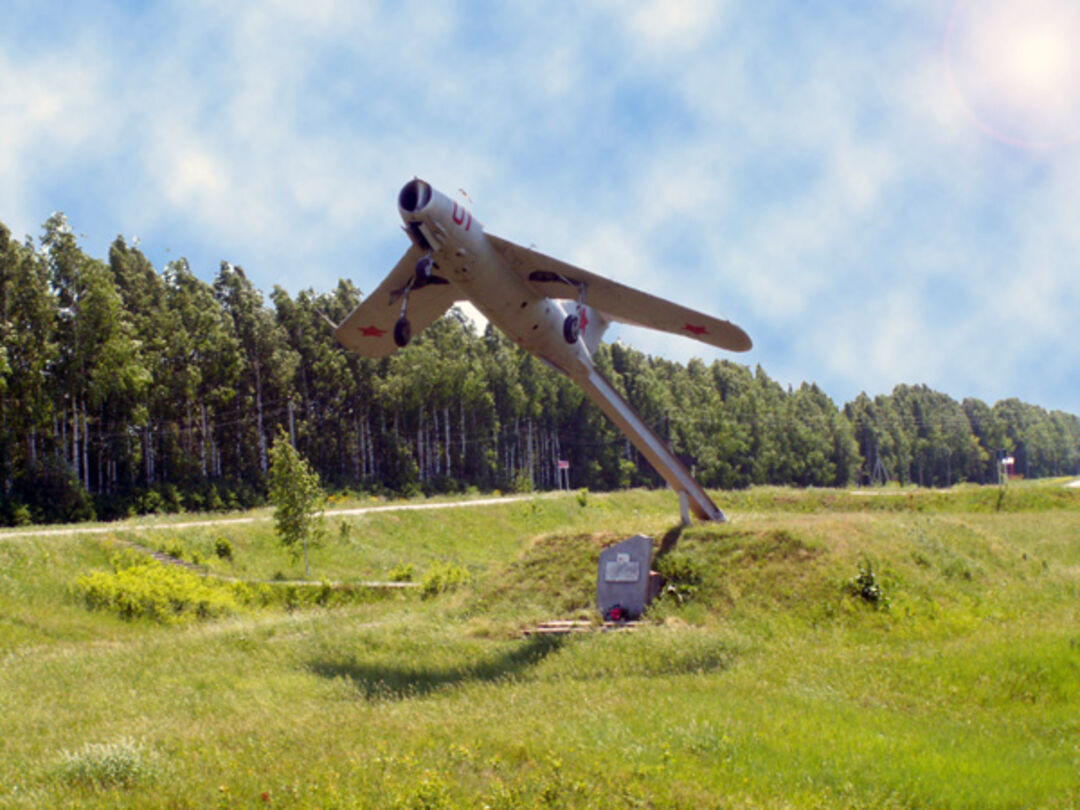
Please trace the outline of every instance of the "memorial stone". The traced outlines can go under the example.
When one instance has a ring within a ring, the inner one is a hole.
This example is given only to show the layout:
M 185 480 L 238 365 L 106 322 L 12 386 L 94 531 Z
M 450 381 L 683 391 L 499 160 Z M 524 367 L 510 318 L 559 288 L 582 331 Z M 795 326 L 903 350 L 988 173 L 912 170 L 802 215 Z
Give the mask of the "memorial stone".
M 640 616 L 651 598 L 650 587 L 650 571 L 652 548 L 652 538 L 642 535 L 637 535 L 602 551 L 599 558 L 597 593 L 597 607 L 605 619 L 616 618 L 636 618 Z

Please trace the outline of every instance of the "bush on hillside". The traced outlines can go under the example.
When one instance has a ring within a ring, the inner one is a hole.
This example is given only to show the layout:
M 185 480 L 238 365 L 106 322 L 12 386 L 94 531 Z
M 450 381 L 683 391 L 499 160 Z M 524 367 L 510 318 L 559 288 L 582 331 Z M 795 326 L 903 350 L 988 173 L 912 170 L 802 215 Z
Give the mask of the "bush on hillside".
M 425 574 L 421 583 L 421 595 L 426 598 L 445 592 L 455 590 L 462 585 L 466 584 L 472 579 L 469 571 L 464 567 L 450 563 L 436 562 Z
M 878 581 L 871 562 L 868 558 L 858 565 L 858 574 L 847 583 L 847 588 L 848 593 L 861 599 L 876 608 L 888 608 L 889 600 Z
M 167 566 L 150 559 L 130 560 L 118 563 L 113 572 L 94 571 L 78 576 L 74 586 L 75 593 L 92 609 L 111 611 L 128 620 L 143 618 L 167 624 L 227 615 L 238 611 L 240 606 L 232 587 L 201 577 L 177 566 Z

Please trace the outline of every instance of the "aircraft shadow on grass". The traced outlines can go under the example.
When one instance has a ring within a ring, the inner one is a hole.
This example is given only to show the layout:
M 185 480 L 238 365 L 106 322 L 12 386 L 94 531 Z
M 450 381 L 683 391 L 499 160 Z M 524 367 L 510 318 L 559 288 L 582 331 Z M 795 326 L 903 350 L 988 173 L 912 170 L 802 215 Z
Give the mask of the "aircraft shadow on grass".
M 386 663 L 359 660 L 354 657 L 348 660 L 316 659 L 309 664 L 309 669 L 316 675 L 329 679 L 345 678 L 355 686 L 360 696 L 366 700 L 399 700 L 414 697 L 421 697 L 439 690 L 471 682 L 492 682 L 515 679 L 537 665 L 562 646 L 565 638 L 558 636 L 533 636 L 506 652 L 489 658 L 464 662 L 459 666 L 438 667 L 412 666 L 397 666 Z

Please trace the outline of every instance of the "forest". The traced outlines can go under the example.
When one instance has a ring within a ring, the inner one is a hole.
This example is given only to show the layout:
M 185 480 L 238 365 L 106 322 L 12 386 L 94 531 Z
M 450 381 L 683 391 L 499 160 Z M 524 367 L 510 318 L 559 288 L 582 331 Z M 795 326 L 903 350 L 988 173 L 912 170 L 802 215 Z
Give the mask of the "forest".
M 150 512 L 244 508 L 265 500 L 269 449 L 278 436 L 287 436 L 331 489 L 399 496 L 466 491 L 552 489 L 558 487 L 557 460 L 570 461 L 570 486 L 597 490 L 662 485 L 662 480 L 572 383 L 520 350 L 490 326 L 482 335 L 455 309 L 389 358 L 369 361 L 339 347 L 330 331 L 359 301 L 362 293 L 347 279 L 330 292 L 302 291 L 294 297 L 277 285 L 266 300 L 239 267 L 223 261 L 212 284 L 198 278 L 183 258 L 158 271 L 136 246 L 118 236 L 104 260 L 86 255 L 62 213 L 49 218 L 39 239 L 18 240 L 0 223 L 0 524 L 116 518 Z M 898 385 L 890 394 L 866 395 L 839 407 L 813 382 L 785 388 L 762 370 L 726 360 L 681 364 L 643 354 L 618 342 L 600 347 L 596 364 L 708 488 L 740 488 L 758 484 L 839 487 L 885 479 L 934 487 L 996 480 L 999 453 L 1014 455 L 1016 473 L 1033 478 L 1080 472 L 1080 417 L 1009 398 L 990 406 L 972 397 L 959 401 L 921 385 Z

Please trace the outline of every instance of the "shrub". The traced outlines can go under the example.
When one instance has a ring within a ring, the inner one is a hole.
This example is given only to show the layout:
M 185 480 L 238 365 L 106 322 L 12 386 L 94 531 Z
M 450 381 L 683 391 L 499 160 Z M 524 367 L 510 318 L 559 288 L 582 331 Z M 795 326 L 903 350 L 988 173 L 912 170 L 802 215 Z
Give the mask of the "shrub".
M 300 605 L 300 593 L 296 585 L 288 584 L 281 591 L 283 598 L 284 607 L 291 612 L 297 609 Z
M 232 594 L 240 604 L 255 607 L 274 607 L 290 611 L 317 607 L 330 608 L 338 606 L 376 602 L 394 595 L 394 591 L 387 589 L 341 586 L 326 582 L 315 585 L 299 585 L 261 582 L 257 583 L 233 582 L 228 586 Z
M 534 483 L 530 472 L 526 469 L 520 469 L 514 477 L 512 484 L 512 490 L 516 493 L 525 493 L 532 492 L 534 487 Z
M 231 543 L 225 537 L 218 537 L 214 543 L 214 554 L 220 559 L 226 559 L 233 562 L 233 549 Z
M 684 552 L 673 551 L 657 558 L 655 562 L 656 569 L 665 579 L 664 596 L 672 596 L 679 605 L 692 599 L 704 581 L 704 576 L 699 562 L 690 555 Z
M 409 582 L 413 581 L 415 574 L 415 566 L 410 562 L 399 565 L 389 572 L 389 579 L 393 582 Z
M 688 553 L 675 551 L 658 557 L 656 561 L 656 570 L 663 575 L 667 582 L 695 586 L 701 585 L 705 579 L 699 563 Z
M 589 490 L 587 488 L 583 488 L 578 491 L 577 496 L 577 501 L 580 507 L 584 508 L 587 507 Z
M 215 485 L 211 485 L 208 493 L 204 502 L 205 508 L 209 511 L 222 511 L 226 508 Z
M 15 505 L 12 511 L 12 524 L 15 526 L 25 526 L 30 525 L 33 521 L 31 513 L 29 509 L 25 504 L 20 503 Z
M 421 583 L 421 593 L 424 598 L 432 597 L 444 592 L 455 590 L 462 585 L 466 584 L 472 579 L 469 571 L 464 567 L 450 563 L 442 562 L 437 562 L 426 572 Z
M 266 607 L 274 604 L 276 600 L 275 590 L 271 585 L 264 583 L 231 582 L 231 589 L 234 596 L 240 604 Z
M 239 608 L 234 592 L 226 585 L 207 580 L 179 567 L 162 565 L 153 560 L 143 559 L 131 563 L 113 572 L 93 571 L 78 577 L 74 586 L 75 593 L 84 600 L 88 608 L 108 610 L 126 619 L 148 618 L 161 623 L 172 623 L 194 619 L 206 619 L 236 612 Z
M 161 501 L 165 510 L 171 513 L 177 513 L 183 511 L 183 498 L 179 490 L 175 484 L 169 483 L 160 484 Z
M 61 752 L 58 773 L 61 779 L 72 785 L 103 788 L 121 787 L 128 788 L 151 779 L 156 765 L 155 757 L 145 749 L 143 745 L 128 738 L 123 738 L 110 743 L 88 743 L 75 752 L 65 750 Z
M 140 514 L 155 514 L 164 511 L 164 502 L 159 492 L 152 489 L 143 493 L 136 498 L 135 509 Z
M 871 562 L 867 559 L 858 565 L 858 574 L 847 583 L 846 589 L 849 594 L 860 598 L 877 608 L 888 608 L 889 600 L 878 582 Z

